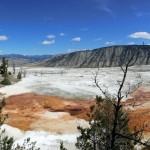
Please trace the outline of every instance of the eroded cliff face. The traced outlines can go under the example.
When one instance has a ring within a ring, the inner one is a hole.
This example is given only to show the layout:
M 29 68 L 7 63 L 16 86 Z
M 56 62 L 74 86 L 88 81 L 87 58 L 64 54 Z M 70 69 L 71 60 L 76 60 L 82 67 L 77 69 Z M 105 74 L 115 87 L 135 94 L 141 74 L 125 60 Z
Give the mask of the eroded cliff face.
M 130 65 L 145 65 L 150 64 L 150 46 L 148 45 L 134 45 L 132 46 L 114 46 L 96 49 L 92 50 L 80 51 L 67 54 L 60 55 L 54 56 L 50 59 L 41 64 L 46 67 L 68 67 L 85 68 L 89 68 L 106 67 L 110 67 L 119 66 L 119 64 L 123 64 L 129 60 L 134 53 L 134 57 Z

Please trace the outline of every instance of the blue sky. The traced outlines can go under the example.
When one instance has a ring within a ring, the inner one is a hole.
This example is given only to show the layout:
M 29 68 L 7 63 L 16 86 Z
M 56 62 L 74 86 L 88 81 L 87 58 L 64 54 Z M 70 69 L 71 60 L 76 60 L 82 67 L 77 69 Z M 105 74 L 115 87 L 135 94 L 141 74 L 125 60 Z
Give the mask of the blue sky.
M 150 1 L 148 0 L 78 0 L 0 0 L 0 54 L 16 53 L 19 54 L 32 54 L 30 55 L 39 54 L 55 54 L 66 53 L 75 51 L 80 50 L 91 49 L 108 46 L 115 45 L 123 45 L 142 44 L 143 41 L 146 44 L 150 44 Z

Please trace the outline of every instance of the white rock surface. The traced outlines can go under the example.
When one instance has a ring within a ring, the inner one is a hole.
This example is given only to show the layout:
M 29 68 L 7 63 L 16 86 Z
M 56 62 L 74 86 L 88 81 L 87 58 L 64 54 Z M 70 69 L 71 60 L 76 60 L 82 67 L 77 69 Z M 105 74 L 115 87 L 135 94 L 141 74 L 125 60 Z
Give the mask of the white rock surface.
M 39 94 L 44 94 L 52 96 L 57 96 L 74 99 L 75 98 L 85 99 L 95 97 L 95 95 L 103 95 L 100 91 L 95 85 L 93 78 L 92 80 L 93 75 L 92 74 L 96 75 L 97 69 L 93 69 L 89 68 L 81 69 L 45 68 L 27 68 L 27 76 L 17 83 L 13 85 L 4 87 L 0 89 L 1 97 L 8 97 L 14 95 L 25 93 L 33 92 Z M 13 128 L 7 125 L 3 125 L 6 129 L 6 134 L 14 137 L 16 141 L 15 144 L 17 143 L 22 144 L 25 138 L 31 137 L 31 142 L 37 141 L 36 146 L 37 147 L 41 148 L 41 150 L 58 150 L 60 145 L 60 141 L 64 140 L 64 144 L 68 149 L 75 150 L 74 142 L 75 144 L 78 134 L 52 134 L 45 132 L 41 131 L 28 131 L 24 133 L 19 130 L 20 129 Z M 98 80 L 100 86 L 110 94 L 115 95 L 117 91 L 118 87 L 117 81 L 121 81 L 123 73 L 120 68 L 101 68 L 98 72 L 97 80 Z M 140 67 L 136 66 L 129 68 L 128 74 L 124 88 L 124 94 L 129 88 L 129 84 L 131 89 L 134 89 L 136 84 L 143 79 L 143 84 L 150 85 L 150 66 L 141 66 Z M 44 117 L 57 118 L 62 117 L 62 114 L 57 113 L 57 114 L 49 113 Z
M 118 85 L 117 81 L 121 81 L 123 73 L 122 72 L 120 68 L 116 67 L 114 68 L 100 68 L 99 71 L 95 68 L 94 69 L 88 68 L 80 69 L 46 68 L 27 68 L 27 76 L 24 78 L 19 82 L 13 85 L 4 87 L 0 89 L 1 97 L 5 96 L 6 97 L 10 97 L 8 96 L 15 95 L 25 93 L 34 92 L 38 94 L 44 94 L 52 96 L 58 96 L 66 98 L 77 99 L 84 99 L 88 98 L 89 99 L 95 97 L 95 95 L 103 95 L 100 91 L 96 86 L 93 79 L 93 74 L 95 75 L 97 71 L 98 71 L 98 74 L 97 79 L 99 83 L 103 90 L 111 94 L 115 95 L 117 91 L 118 87 Z M 150 66 L 148 64 L 147 66 L 143 66 L 137 67 L 139 66 L 130 67 L 128 73 L 126 81 L 124 88 L 124 93 L 126 92 L 129 87 L 129 84 L 131 89 L 135 88 L 135 86 L 139 81 L 143 80 L 143 84 L 149 84 L 150 86 L 150 69 L 149 71 Z M 42 76 L 41 74 L 42 71 Z

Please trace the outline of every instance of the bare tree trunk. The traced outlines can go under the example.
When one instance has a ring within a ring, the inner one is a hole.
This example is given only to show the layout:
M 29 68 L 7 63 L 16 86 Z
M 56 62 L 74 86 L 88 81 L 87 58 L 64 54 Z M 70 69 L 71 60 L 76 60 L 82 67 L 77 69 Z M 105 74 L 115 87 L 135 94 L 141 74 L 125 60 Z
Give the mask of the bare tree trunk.
M 13 73 L 15 76 L 15 65 L 14 61 L 12 61 Z

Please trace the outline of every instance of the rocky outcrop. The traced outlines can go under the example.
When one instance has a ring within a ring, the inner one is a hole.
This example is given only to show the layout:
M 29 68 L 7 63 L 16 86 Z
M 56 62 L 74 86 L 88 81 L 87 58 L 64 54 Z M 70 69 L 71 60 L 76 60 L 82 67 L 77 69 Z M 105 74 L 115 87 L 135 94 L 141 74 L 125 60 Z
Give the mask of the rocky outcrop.
M 68 67 L 83 68 L 87 68 L 108 67 L 112 67 L 120 65 L 118 64 L 123 64 L 128 61 L 128 60 L 134 53 L 134 57 L 130 65 L 145 65 L 150 64 L 150 46 L 148 45 L 134 45 L 132 46 L 114 46 L 101 48 L 92 50 L 80 51 L 75 52 L 67 54 L 60 55 L 54 56 L 50 59 L 46 61 L 42 62 L 42 66 L 49 67 Z

